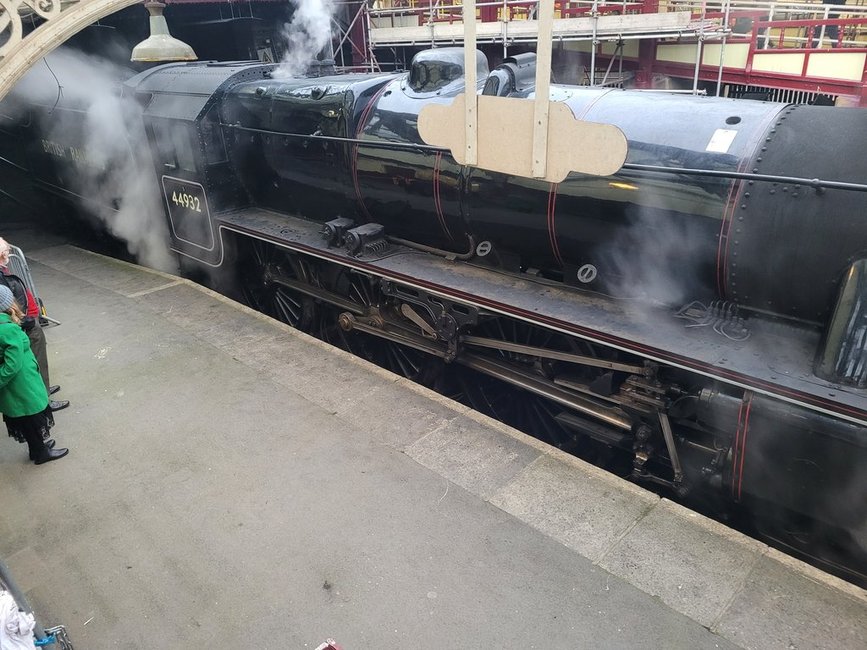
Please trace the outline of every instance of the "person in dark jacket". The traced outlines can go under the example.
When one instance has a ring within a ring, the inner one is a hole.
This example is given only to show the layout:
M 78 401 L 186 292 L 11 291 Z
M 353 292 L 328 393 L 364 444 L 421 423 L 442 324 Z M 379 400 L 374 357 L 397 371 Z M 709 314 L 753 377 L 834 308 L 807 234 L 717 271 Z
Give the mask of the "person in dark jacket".
M 26 286 L 23 280 L 9 271 L 9 258 L 11 247 L 6 240 L 0 237 L 0 284 L 8 287 L 12 292 L 16 302 L 25 314 L 21 326 L 27 334 L 30 341 L 31 349 L 37 360 L 40 372 L 49 395 L 53 395 L 60 390 L 60 385 L 50 385 L 46 338 L 39 321 L 40 310 L 36 300 Z M 52 412 L 66 408 L 69 404 L 68 400 L 53 400 L 49 402 Z
M 61 458 L 68 453 L 68 449 L 55 449 L 53 442 L 48 436 L 51 413 L 48 396 L 27 336 L 20 326 L 22 313 L 16 304 L 11 290 L 6 285 L 0 285 L 0 352 L 2 359 L 0 366 L 0 408 L 10 436 L 27 441 L 31 461 L 38 465 Z
M 831 47 L 837 47 L 839 35 L 839 26 L 835 25 L 827 25 L 825 29 L 825 36 L 830 42 Z M 823 0 L 823 4 L 830 5 L 834 5 L 838 6 L 847 4 L 847 0 Z M 841 19 L 840 14 L 829 14 L 829 19 Z

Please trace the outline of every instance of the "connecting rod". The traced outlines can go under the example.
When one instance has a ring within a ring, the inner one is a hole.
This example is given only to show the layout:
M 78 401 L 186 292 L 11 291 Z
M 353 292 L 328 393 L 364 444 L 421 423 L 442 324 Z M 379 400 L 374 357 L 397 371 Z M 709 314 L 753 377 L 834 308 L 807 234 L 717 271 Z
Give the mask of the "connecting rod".
M 630 417 L 620 409 L 610 407 L 600 404 L 594 400 L 576 395 L 546 379 L 517 369 L 506 363 L 486 358 L 477 354 L 464 352 L 458 355 L 455 362 L 547 399 L 624 431 L 631 431 L 633 422 Z M 350 313 L 342 313 L 339 318 L 339 325 L 346 331 L 357 330 L 383 338 L 443 358 L 448 354 L 445 345 L 408 333 L 383 328 L 360 320 Z

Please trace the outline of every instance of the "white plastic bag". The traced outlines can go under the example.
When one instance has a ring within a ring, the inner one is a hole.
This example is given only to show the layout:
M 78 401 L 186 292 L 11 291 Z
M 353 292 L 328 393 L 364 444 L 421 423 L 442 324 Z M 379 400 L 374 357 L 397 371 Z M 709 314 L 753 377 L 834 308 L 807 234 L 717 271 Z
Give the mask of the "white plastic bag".
M 36 622 L 32 614 L 19 611 L 17 604 L 11 594 L 5 591 L 0 591 L 0 650 L 35 650 L 33 631 Z

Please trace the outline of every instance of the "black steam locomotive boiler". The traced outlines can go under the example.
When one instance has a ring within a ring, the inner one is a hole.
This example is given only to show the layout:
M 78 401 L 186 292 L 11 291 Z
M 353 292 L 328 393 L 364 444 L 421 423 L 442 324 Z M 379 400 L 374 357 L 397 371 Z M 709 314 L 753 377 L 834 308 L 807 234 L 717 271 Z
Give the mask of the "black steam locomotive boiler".
M 123 92 L 138 104 L 171 234 L 171 247 L 191 265 L 210 269 L 223 285 L 230 276 L 248 301 L 276 317 L 426 383 L 573 452 L 705 509 L 748 513 L 760 534 L 862 584 L 867 580 L 867 157 L 867 111 L 555 85 L 550 96 L 568 105 L 577 119 L 619 126 L 630 143 L 626 165 L 613 177 L 572 176 L 557 184 L 459 166 L 447 152 L 423 143 L 416 128 L 420 109 L 432 102 L 446 103 L 465 90 L 462 50 L 443 48 L 417 54 L 408 73 L 280 77 L 272 66 L 256 64 L 171 64 L 129 78 Z M 516 56 L 489 73 L 486 58 L 478 52 L 477 75 L 482 93 L 519 97 L 532 96 L 532 56 Z

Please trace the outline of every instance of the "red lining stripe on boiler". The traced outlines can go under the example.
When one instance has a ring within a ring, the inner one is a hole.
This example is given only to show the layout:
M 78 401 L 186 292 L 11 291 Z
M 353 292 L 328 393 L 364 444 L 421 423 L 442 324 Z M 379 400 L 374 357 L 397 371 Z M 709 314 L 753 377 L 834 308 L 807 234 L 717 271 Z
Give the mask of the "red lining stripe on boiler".
M 367 219 L 372 221 L 372 217 L 367 209 L 362 196 L 358 174 L 358 162 L 359 144 L 354 144 L 351 162 L 352 174 L 356 198 L 363 214 Z M 389 84 L 384 84 L 373 96 L 368 104 L 360 116 L 358 126 L 356 130 L 356 139 L 360 139 L 374 106 Z
M 727 276 L 729 245 L 729 236 L 737 203 L 736 199 L 742 184 L 740 180 L 734 180 L 730 188 L 722 219 L 718 241 L 717 264 L 717 287 L 718 295 L 725 299 L 729 299 L 727 281 Z M 737 170 L 740 174 L 747 166 L 747 161 L 742 161 Z
M 447 225 L 442 207 L 441 196 L 440 180 L 442 157 L 442 152 L 435 153 L 435 161 L 433 179 L 433 195 L 436 214 L 442 229 L 450 241 L 455 241 Z
M 752 391 L 745 391 L 738 415 L 738 421 L 732 459 L 732 496 L 738 501 L 741 499 L 746 442 L 749 425 L 749 420 L 753 395 Z
M 563 262 L 557 241 L 555 222 L 556 200 L 558 183 L 551 183 L 548 200 L 547 211 L 547 220 L 549 239 L 552 251 L 558 263 L 563 267 Z

